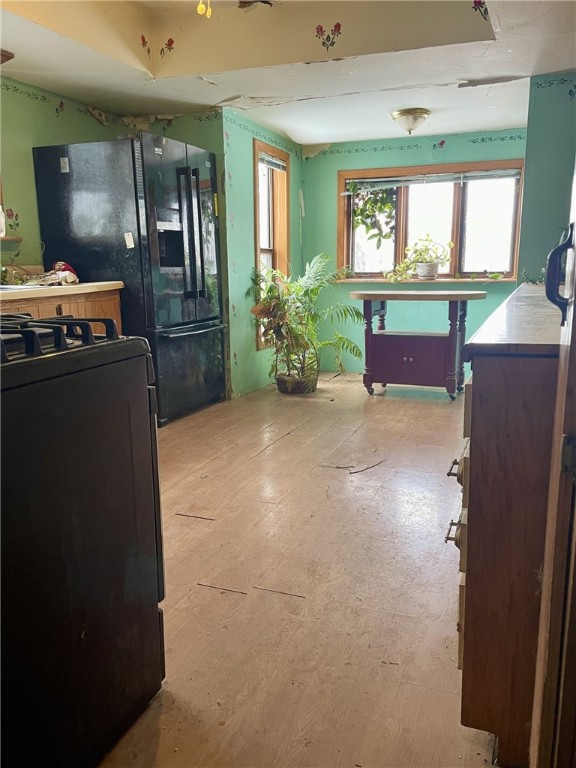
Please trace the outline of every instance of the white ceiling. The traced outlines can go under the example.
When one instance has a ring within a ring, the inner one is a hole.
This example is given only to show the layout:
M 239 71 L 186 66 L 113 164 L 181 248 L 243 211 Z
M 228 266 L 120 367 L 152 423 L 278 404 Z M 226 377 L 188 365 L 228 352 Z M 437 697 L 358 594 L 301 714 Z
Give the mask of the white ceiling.
M 422 135 L 524 127 L 527 123 L 529 78 L 533 75 L 576 70 L 576 1 L 488 1 L 490 22 L 496 39 L 352 56 L 340 59 L 235 69 L 155 78 L 142 68 L 135 67 L 13 12 L 16 3 L 8 3 L 12 12 L 2 9 L 1 45 L 15 54 L 15 58 L 1 67 L 3 75 L 118 114 L 165 114 L 189 112 L 225 104 L 243 111 L 250 119 L 279 132 L 304 145 L 327 144 L 343 141 L 393 138 L 405 135 L 389 116 L 392 111 L 407 106 L 427 107 L 432 113 L 426 124 L 417 130 Z M 161 0 L 153 3 L 129 3 L 156 15 L 158 24 L 170 14 L 180 12 L 184 4 Z M 275 7 L 260 5 L 245 12 L 228 2 L 238 14 L 274 25 Z M 404 0 L 406 25 L 414 24 L 411 0 Z M 471 6 L 474 0 L 453 0 Z M 236 43 L 241 54 L 241 34 Z M 211 25 L 214 17 L 201 23 Z M 351 0 L 341 4 L 349 8 Z

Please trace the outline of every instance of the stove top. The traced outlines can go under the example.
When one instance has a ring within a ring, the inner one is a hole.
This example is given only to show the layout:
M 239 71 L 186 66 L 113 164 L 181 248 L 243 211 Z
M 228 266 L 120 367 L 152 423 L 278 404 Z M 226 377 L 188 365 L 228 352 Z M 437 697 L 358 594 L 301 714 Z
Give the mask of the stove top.
M 109 318 L 75 318 L 71 316 L 63 316 L 34 319 L 31 315 L 0 313 L 0 362 L 4 364 L 30 358 L 40 358 L 45 355 L 72 351 L 79 348 L 120 340 L 115 321 Z M 93 324 L 98 329 L 101 333 L 94 333 Z

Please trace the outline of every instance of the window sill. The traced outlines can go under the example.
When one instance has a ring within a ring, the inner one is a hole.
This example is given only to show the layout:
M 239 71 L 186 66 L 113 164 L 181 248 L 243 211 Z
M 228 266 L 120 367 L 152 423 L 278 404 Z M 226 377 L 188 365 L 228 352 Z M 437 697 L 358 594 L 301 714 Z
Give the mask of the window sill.
M 339 280 L 336 282 L 344 284 L 355 284 L 359 283 L 366 284 L 384 284 L 401 285 L 408 284 L 412 285 L 429 284 L 455 284 L 459 285 L 464 283 L 479 284 L 496 284 L 500 283 L 515 284 L 518 282 L 516 277 L 509 277 L 494 279 L 486 277 L 470 278 L 466 277 L 460 278 L 448 277 L 444 278 L 426 279 L 416 278 L 404 279 L 396 283 L 387 278 L 361 277 L 354 277 Z

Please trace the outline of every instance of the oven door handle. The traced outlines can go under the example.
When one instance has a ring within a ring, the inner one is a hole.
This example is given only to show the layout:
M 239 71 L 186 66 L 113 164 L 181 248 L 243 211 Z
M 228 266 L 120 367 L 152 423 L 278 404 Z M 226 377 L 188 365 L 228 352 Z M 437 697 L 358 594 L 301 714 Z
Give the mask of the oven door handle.
M 220 330 L 224 329 L 226 327 L 223 323 L 218 325 L 209 327 L 201 330 L 185 331 L 167 331 L 160 334 L 161 337 L 171 339 L 183 337 L 192 336 L 202 335 L 213 331 Z

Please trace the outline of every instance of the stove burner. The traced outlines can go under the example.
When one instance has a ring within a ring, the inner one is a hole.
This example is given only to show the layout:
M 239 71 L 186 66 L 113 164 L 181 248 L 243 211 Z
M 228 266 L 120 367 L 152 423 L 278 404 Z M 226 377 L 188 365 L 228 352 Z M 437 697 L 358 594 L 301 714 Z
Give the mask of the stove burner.
M 82 347 L 119 339 L 115 321 L 108 318 L 84 318 L 80 320 L 71 316 L 63 316 L 44 318 L 36 320 L 27 314 L 14 314 L 2 313 L 0 317 L 0 361 L 4 363 L 23 358 L 36 358 L 48 353 L 65 352 Z M 103 325 L 104 334 L 94 334 L 92 324 Z

